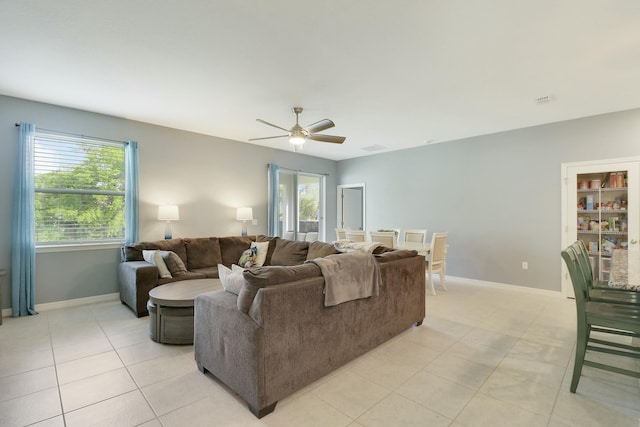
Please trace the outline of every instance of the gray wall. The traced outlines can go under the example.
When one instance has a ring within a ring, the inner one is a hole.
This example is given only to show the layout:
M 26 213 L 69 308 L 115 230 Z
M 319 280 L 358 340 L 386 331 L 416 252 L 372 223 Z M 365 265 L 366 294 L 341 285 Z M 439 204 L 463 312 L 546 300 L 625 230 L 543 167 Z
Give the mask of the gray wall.
M 428 228 L 430 240 L 433 231 L 448 231 L 450 247 L 447 258 L 447 275 L 559 291 L 561 274 L 561 163 L 634 156 L 640 155 L 640 110 L 627 111 L 528 128 L 343 161 L 338 164 L 339 184 L 366 182 L 366 210 L 368 231 L 383 228 Z M 529 270 L 521 270 L 521 261 L 528 261 Z
M 164 238 L 164 224 L 156 220 L 157 206 L 161 204 L 174 203 L 179 205 L 181 220 L 172 224 L 173 237 L 240 235 L 241 224 L 235 220 L 235 207 L 251 206 L 259 225 L 247 227 L 250 234 L 266 233 L 267 206 L 267 163 L 275 163 L 286 168 L 327 174 L 327 216 L 327 230 L 333 230 L 335 226 L 337 162 L 274 149 L 83 111 L 8 97 L 0 96 L 0 242 L 0 268 L 10 268 L 11 217 L 18 131 L 14 124 L 21 121 L 34 123 L 37 127 L 118 140 L 132 139 L 139 142 L 140 168 L 140 220 L 141 240 L 156 240 Z M 117 277 L 118 249 L 37 253 L 36 266 L 36 304 L 100 295 L 118 292 Z M 10 308 L 9 278 L 7 276 L 3 292 L 3 307 Z
M 560 291 L 560 246 L 561 242 L 560 163 L 640 155 L 640 109 L 581 119 L 337 162 L 73 109 L 0 96 L 0 268 L 10 268 L 11 215 L 17 146 L 17 121 L 31 122 L 40 127 L 118 140 L 133 139 L 140 143 L 141 240 L 154 240 L 163 238 L 164 225 L 156 220 L 157 206 L 168 202 L 180 205 L 181 220 L 173 224 L 173 236 L 238 235 L 242 226 L 234 220 L 236 206 L 252 206 L 259 225 L 249 227 L 249 233 L 266 233 L 266 163 L 273 162 L 287 168 L 327 174 L 327 239 L 332 240 L 336 219 L 336 185 L 366 182 L 367 229 L 392 228 L 425 228 L 449 232 L 448 275 Z M 116 266 L 119 258 L 117 249 L 39 253 L 37 257 L 36 304 L 118 292 Z M 10 307 L 8 276 L 3 291 L 4 308 Z M 529 261 L 529 271 L 521 270 L 521 261 Z

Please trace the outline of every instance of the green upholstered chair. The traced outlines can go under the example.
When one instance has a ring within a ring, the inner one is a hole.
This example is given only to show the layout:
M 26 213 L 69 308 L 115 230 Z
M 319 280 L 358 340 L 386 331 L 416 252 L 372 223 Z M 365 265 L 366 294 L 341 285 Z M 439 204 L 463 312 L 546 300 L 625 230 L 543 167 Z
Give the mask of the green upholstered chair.
M 633 377 L 640 378 L 640 372 L 626 369 L 586 359 L 587 352 L 599 352 L 607 354 L 640 359 L 640 347 L 591 337 L 592 332 L 630 337 L 640 337 L 640 308 L 633 305 L 591 301 L 588 284 L 584 277 L 585 273 L 581 269 L 574 244 L 560 253 L 568 268 L 575 294 L 577 318 L 577 339 L 574 369 L 570 389 L 572 393 L 576 391 L 584 365 Z

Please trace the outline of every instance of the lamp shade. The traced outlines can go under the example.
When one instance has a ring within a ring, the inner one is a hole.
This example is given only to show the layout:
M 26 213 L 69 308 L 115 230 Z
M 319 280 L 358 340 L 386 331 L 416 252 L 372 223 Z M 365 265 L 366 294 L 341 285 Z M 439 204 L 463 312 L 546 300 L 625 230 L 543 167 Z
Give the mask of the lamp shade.
M 243 221 L 249 221 L 253 220 L 252 208 L 248 207 L 240 207 L 242 208 L 237 208 L 236 216 L 236 220 Z
M 177 205 L 163 205 L 158 207 L 158 214 L 157 219 L 163 221 L 175 221 L 179 220 L 179 209 Z

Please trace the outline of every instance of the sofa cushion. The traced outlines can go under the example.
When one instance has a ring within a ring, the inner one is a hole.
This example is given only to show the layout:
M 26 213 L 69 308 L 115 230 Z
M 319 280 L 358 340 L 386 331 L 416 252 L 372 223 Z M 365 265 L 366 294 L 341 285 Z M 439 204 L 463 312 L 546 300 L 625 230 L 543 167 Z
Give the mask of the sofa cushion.
M 243 275 L 245 282 L 238 296 L 237 305 L 240 310 L 247 314 L 259 289 L 264 287 L 315 277 L 321 277 L 321 270 L 316 264 L 310 263 L 292 266 L 268 266 L 249 269 L 244 271 Z
M 255 267 L 260 267 L 265 265 L 270 243 L 268 242 L 251 242 L 251 248 L 256 248 L 256 258 L 254 264 Z
M 195 269 L 190 271 L 201 274 L 205 277 L 208 278 L 219 278 L 219 274 L 218 267 L 216 266 L 210 266 L 212 267 L 207 267 Z
M 187 264 L 187 255 L 185 246 L 184 242 L 182 238 L 178 238 L 176 239 L 162 240 L 147 242 L 141 242 L 142 249 L 149 250 L 162 250 L 175 252 L 181 259 L 186 266 Z
M 248 283 L 260 288 L 272 285 L 300 280 L 312 277 L 321 276 L 320 268 L 316 264 L 310 263 L 305 263 L 300 265 L 290 266 L 271 266 L 259 267 L 245 270 L 243 274 Z
M 171 278 L 172 276 L 163 259 L 160 253 L 162 251 L 154 250 L 142 250 L 144 261 L 145 261 L 157 267 L 158 271 L 159 278 Z
M 294 241 L 278 238 L 277 237 L 274 251 L 270 261 L 270 265 L 277 266 L 289 266 L 302 264 L 306 261 L 310 242 Z
M 202 279 L 206 278 L 204 274 L 195 272 L 187 271 L 187 274 L 184 276 L 162 279 L 164 278 L 159 278 L 157 284 L 158 285 L 179 281 L 195 279 Z M 146 296 L 148 300 L 148 293 Z
M 258 235 L 256 238 L 256 242 L 268 242 L 269 244 L 265 260 L 263 265 L 271 265 L 271 258 L 275 249 L 276 242 L 279 237 L 272 236 Z
M 187 270 L 183 262 L 180 258 L 175 252 L 169 251 L 159 251 L 159 252 L 169 271 L 172 277 L 186 276 Z
M 187 266 L 189 270 L 192 270 L 209 267 L 214 267 L 222 262 L 221 251 L 218 238 L 216 237 L 205 237 L 203 238 L 186 238 L 184 239 L 187 257 Z
M 144 259 L 142 253 L 143 247 L 140 243 L 134 244 L 126 245 L 121 248 L 121 262 L 136 261 L 143 261 Z
M 243 236 L 239 237 L 235 236 L 236 237 L 219 237 L 219 242 L 221 254 L 221 263 L 229 268 L 233 264 L 237 263 L 243 252 L 250 247 L 252 241 L 255 241 L 255 236 Z
M 330 255 L 339 253 L 332 244 L 319 241 L 315 241 L 310 243 L 307 256 L 307 260 L 324 257 Z

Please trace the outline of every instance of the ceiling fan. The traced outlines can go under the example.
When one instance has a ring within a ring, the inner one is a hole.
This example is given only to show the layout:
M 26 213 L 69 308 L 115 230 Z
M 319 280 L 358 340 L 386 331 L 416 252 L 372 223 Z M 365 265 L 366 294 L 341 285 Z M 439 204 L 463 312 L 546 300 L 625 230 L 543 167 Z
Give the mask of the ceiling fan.
M 301 147 L 307 139 L 322 142 L 341 144 L 345 141 L 345 137 L 322 134 L 317 133 L 335 126 L 334 122 L 328 119 L 324 119 L 305 127 L 300 126 L 298 120 L 298 115 L 303 112 L 303 107 L 294 107 L 293 110 L 296 116 L 296 123 L 290 130 L 277 125 L 273 124 L 261 119 L 257 119 L 258 122 L 280 129 L 288 133 L 285 135 L 281 135 L 268 137 L 254 138 L 248 140 L 252 141 L 288 137 L 290 143 L 294 145 L 294 148 Z

